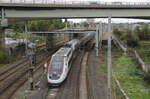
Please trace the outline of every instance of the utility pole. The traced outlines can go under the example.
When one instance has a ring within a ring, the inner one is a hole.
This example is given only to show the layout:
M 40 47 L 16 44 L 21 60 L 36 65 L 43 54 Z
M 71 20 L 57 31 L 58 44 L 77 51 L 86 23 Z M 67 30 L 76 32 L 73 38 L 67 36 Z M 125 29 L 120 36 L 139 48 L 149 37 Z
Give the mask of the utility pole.
M 107 58 L 108 66 L 108 94 L 107 99 L 111 99 L 111 15 L 109 15 L 108 20 L 108 60 Z
M 30 90 L 33 90 L 34 89 L 33 76 L 33 71 L 35 67 L 36 63 L 36 58 L 35 51 L 35 47 L 31 45 L 29 52 L 29 78 L 30 86 Z
M 95 48 L 96 46 L 96 56 L 98 56 L 99 52 L 99 25 L 96 25 L 96 36 L 95 34 L 96 43 Z
M 25 41 L 26 47 L 26 55 L 29 61 L 29 78 L 30 86 L 30 90 L 33 90 L 34 87 L 33 82 L 33 71 L 36 64 L 35 65 L 36 61 L 35 50 L 35 46 L 33 45 L 29 45 L 28 42 L 28 30 L 27 23 L 29 22 L 25 21 L 25 32 L 26 36 L 25 34 L 26 38 L 26 43 Z
M 26 20 L 25 22 L 25 47 L 27 58 L 28 56 L 28 30 L 27 26 L 28 22 Z
M 100 44 L 99 45 L 99 49 L 103 48 L 102 47 L 102 40 L 103 28 L 101 20 L 100 22 L 99 25 L 100 23 L 99 32 L 100 32 L 99 35 L 99 40 Z

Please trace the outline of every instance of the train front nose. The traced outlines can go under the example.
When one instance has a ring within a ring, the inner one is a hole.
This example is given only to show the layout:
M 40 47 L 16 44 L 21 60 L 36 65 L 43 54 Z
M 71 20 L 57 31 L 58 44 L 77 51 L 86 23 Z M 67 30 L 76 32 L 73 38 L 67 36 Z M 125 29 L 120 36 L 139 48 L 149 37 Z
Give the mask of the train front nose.
M 54 73 L 50 74 L 49 78 L 52 80 L 58 80 L 60 78 L 60 74 L 56 72 L 52 72 Z

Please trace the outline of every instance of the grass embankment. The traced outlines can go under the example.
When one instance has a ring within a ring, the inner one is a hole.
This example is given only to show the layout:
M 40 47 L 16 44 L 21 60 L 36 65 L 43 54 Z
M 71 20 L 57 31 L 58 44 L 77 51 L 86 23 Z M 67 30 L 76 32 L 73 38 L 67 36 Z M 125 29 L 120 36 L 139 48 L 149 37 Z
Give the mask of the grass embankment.
M 149 99 L 150 95 L 150 84 L 146 83 L 144 79 L 145 78 L 145 74 L 142 72 L 140 67 L 135 58 L 131 55 L 124 56 L 122 51 L 117 50 L 112 50 L 112 68 L 114 72 L 116 77 L 119 81 L 121 86 L 130 99 Z M 121 93 L 117 87 L 114 81 L 114 79 L 112 79 L 112 93 L 114 97 L 114 98 L 119 99 L 124 99 L 123 95 Z M 103 60 L 102 66 L 107 76 L 107 54 L 106 50 L 102 52 L 101 55 L 103 59 Z
M 145 62 L 149 65 L 150 65 L 150 41 L 141 41 L 139 44 L 139 46 L 135 48 L 139 54 L 140 56 L 144 61 Z

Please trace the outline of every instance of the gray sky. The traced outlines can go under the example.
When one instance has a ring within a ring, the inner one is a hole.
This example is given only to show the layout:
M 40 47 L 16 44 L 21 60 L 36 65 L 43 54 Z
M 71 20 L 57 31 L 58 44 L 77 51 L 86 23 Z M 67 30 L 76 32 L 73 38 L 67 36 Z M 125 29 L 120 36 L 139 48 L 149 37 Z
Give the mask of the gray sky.
M 144 23 L 149 22 L 150 22 L 150 20 L 146 20 L 132 19 L 124 19 L 116 18 L 112 18 L 112 23 L 129 23 L 142 22 L 146 22 Z M 87 20 L 85 19 L 68 19 L 68 21 L 72 21 L 76 23 L 81 22 Z M 99 21 L 106 23 L 108 22 L 108 19 L 106 18 L 98 18 L 100 19 L 95 19 L 96 22 L 100 22 Z

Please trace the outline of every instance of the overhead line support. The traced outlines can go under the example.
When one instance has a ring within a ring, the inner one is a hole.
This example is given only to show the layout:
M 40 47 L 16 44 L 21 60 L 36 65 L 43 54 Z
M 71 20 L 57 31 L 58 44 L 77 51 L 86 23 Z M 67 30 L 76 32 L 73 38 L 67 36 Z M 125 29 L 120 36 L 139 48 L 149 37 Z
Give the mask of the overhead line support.
M 108 92 L 107 95 L 108 93 L 107 99 L 111 99 L 111 17 L 113 16 L 109 15 L 108 18 L 108 58 L 107 56 L 108 60 L 107 58 L 108 66 Z

